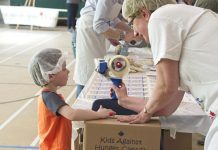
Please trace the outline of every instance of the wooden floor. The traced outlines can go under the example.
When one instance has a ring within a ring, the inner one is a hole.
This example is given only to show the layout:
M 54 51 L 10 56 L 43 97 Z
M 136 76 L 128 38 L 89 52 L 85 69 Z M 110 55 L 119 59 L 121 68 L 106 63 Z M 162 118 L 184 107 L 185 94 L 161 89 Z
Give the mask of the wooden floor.
M 28 63 L 33 54 L 38 51 L 45 48 L 56 48 L 60 49 L 65 52 L 69 53 L 69 57 L 67 61 L 68 67 L 70 71 L 69 80 L 67 86 L 60 89 L 60 93 L 64 94 L 65 98 L 69 99 L 69 103 L 72 104 L 75 99 L 75 85 L 73 81 L 73 73 L 75 60 L 74 60 L 71 48 L 71 34 L 67 32 L 65 27 L 61 28 L 49 29 L 44 28 L 31 30 L 30 32 L 29 27 L 22 28 L 18 30 L 14 29 L 14 27 L 4 27 L 6 26 L 0 28 L 0 96 L 1 94 L 0 103 L 0 149 L 5 149 L 7 148 L 2 146 L 15 146 L 15 148 L 19 148 L 19 146 L 38 146 L 37 127 L 37 113 L 36 115 L 37 101 L 33 97 L 39 94 L 39 87 L 35 86 L 29 76 L 27 69 Z M 17 101 L 17 102 L 10 103 L 10 101 Z
M 71 34 L 66 31 L 66 27 L 60 27 L 52 29 L 41 28 L 30 31 L 28 27 L 22 28 L 18 30 L 14 29 L 14 27 L 2 26 L 0 28 L 0 96 L 1 94 L 0 103 L 0 149 L 10 150 L 21 149 L 30 149 L 33 147 L 38 146 L 37 125 L 37 116 L 36 112 L 37 104 L 36 99 L 33 97 L 39 94 L 39 87 L 35 86 L 31 80 L 27 70 L 28 63 L 33 54 L 38 51 L 45 48 L 57 48 L 69 53 L 69 57 L 67 62 L 69 70 L 71 71 L 68 85 L 65 87 L 60 89 L 60 93 L 63 93 L 66 99 L 69 99 L 69 103 L 72 104 L 75 99 L 75 85 L 72 78 L 73 76 L 74 65 L 75 61 L 73 57 L 71 46 Z M 201 139 L 200 135 L 194 133 L 193 138 L 193 150 L 203 150 L 203 147 L 196 144 L 196 140 Z M 9 102 L 12 101 L 17 101 L 18 102 Z

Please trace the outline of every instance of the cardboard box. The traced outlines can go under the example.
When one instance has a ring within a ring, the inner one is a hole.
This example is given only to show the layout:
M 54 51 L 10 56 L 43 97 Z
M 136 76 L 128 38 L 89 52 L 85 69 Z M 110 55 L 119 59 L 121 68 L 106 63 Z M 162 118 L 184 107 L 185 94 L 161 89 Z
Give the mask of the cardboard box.
M 170 134 L 168 130 L 164 130 L 163 139 L 163 150 L 192 150 L 192 133 L 182 133 L 178 132 L 176 133 L 176 137 L 174 140 L 171 136 L 170 138 Z
M 144 124 L 131 124 L 118 122 L 116 119 L 102 119 L 104 120 L 86 121 L 85 124 L 83 142 L 83 150 L 160 150 L 160 139 L 161 133 L 160 124 L 159 120 L 153 120 L 148 123 Z

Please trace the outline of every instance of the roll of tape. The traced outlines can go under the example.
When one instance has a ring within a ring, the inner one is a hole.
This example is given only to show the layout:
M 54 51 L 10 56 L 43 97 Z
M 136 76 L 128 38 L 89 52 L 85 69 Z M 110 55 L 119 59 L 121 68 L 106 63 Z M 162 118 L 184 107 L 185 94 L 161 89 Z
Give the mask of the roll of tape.
M 129 73 L 130 68 L 130 64 L 128 60 L 125 56 L 119 55 L 115 55 L 117 56 L 112 57 L 109 62 L 108 65 L 109 70 L 113 77 L 120 78 L 121 78 L 128 73 Z

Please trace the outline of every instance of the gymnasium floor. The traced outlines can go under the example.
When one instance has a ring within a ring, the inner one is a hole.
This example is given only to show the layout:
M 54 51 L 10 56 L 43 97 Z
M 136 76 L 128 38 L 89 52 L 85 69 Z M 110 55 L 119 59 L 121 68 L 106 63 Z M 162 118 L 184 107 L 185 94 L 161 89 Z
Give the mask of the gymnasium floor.
M 57 48 L 69 53 L 69 57 L 67 62 L 69 70 L 71 71 L 69 77 L 68 85 L 60 89 L 60 93 L 64 94 L 65 98 L 67 98 L 71 104 L 75 99 L 75 88 L 73 80 L 73 73 L 75 60 L 74 60 L 71 48 L 71 34 L 67 32 L 65 28 L 45 29 L 35 29 L 31 32 L 28 27 L 18 30 L 4 26 L 0 28 L 0 96 L 1 94 L 0 102 L 0 148 L 6 149 L 2 146 L 38 146 L 37 127 L 37 116 L 36 112 L 37 104 L 36 98 L 33 98 L 34 96 L 39 94 L 39 87 L 35 86 L 29 76 L 27 69 L 28 63 L 33 54 L 38 51 L 45 48 Z M 17 102 L 10 103 L 10 101 L 15 101 L 18 100 Z
M 28 63 L 33 54 L 38 51 L 45 48 L 57 48 L 69 53 L 69 57 L 67 63 L 68 67 L 71 72 L 69 76 L 70 77 L 67 86 L 60 89 L 60 93 L 63 93 L 69 104 L 72 104 L 75 99 L 75 85 L 73 79 L 72 80 L 75 61 L 72 54 L 71 45 L 71 34 L 67 32 L 66 27 L 61 27 L 49 29 L 45 28 L 36 28 L 32 31 L 30 31 L 29 27 L 22 27 L 21 29 L 17 30 L 11 27 L 0 25 L 0 96 L 1 94 L 0 103 L 0 150 L 31 149 L 33 149 L 38 146 L 37 125 L 37 109 L 37 102 L 35 96 L 39 94 L 39 87 L 35 86 L 29 76 L 27 69 Z M 203 150 L 203 146 L 196 146 L 196 140 L 201 138 L 201 136 L 197 134 L 193 134 L 193 150 Z M 17 102 L 10 102 L 15 101 Z

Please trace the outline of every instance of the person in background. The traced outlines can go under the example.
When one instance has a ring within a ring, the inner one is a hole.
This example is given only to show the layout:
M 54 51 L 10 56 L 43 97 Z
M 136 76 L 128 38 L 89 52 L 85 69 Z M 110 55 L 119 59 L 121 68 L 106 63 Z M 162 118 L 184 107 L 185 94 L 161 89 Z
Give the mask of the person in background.
M 71 144 L 72 126 L 71 121 L 76 121 L 97 119 L 110 117 L 109 116 L 114 113 L 112 110 L 101 108 L 96 112 L 91 110 L 75 109 L 71 108 L 65 101 L 62 94 L 57 93 L 58 88 L 67 85 L 69 71 L 66 67 L 66 57 L 60 50 L 56 49 L 49 48 L 40 51 L 35 54 L 31 60 L 29 64 L 29 72 L 35 84 L 42 87 L 41 94 L 38 99 L 38 132 L 40 139 L 40 150 L 71 150 Z
M 185 4 L 190 5 L 192 5 L 192 1 L 194 0 L 182 0 Z
M 118 17 L 122 6 L 123 0 L 86 0 L 85 6 L 80 12 L 80 17 L 77 22 L 77 26 L 76 55 L 76 63 L 74 75 L 74 79 L 77 85 L 77 96 L 78 96 L 92 74 L 95 69 L 94 58 L 102 58 L 106 55 L 106 51 L 108 48 L 106 43 L 109 41 L 114 45 L 118 45 L 120 40 L 130 41 L 134 36 L 133 31 L 126 23 L 121 21 Z
M 209 9 L 217 13 L 218 13 L 218 0 L 176 0 L 177 3 L 182 4 L 184 3 L 188 5 L 192 5 L 197 7 L 206 8 L 204 9 Z
M 152 51 L 154 64 L 156 68 L 157 76 L 156 81 L 151 96 L 146 99 L 128 96 L 124 83 L 121 88 L 113 87 L 116 92 L 120 104 L 124 107 L 139 112 L 137 115 L 125 116 L 119 116 L 117 120 L 133 123 L 144 123 L 149 121 L 152 116 L 167 116 L 173 113 L 180 104 L 185 92 L 191 93 L 196 99 L 200 99 L 205 112 L 210 116 L 213 122 L 206 136 L 204 148 L 206 150 L 217 150 L 218 146 L 218 119 L 216 116 L 218 113 L 218 68 L 217 70 L 218 63 L 217 59 L 218 55 L 218 41 L 217 43 L 218 35 L 218 15 L 210 10 L 188 5 L 175 5 L 172 0 L 125 0 L 122 9 L 124 18 L 128 19 L 129 22 L 133 24 L 133 28 L 135 33 L 143 36 L 145 40 L 150 42 Z
M 73 55 L 75 59 L 76 57 L 76 22 L 77 12 L 79 5 L 79 0 L 66 0 L 67 10 L 67 23 L 68 31 L 72 33 L 72 45 Z
M 179 4 L 184 4 L 191 5 L 192 4 L 192 0 L 177 0 L 175 1 Z
M 195 0 L 194 6 L 201 7 L 202 8 L 209 9 L 217 13 L 218 13 L 218 0 Z
M 79 0 L 66 0 L 67 10 L 67 23 L 68 31 L 71 32 L 75 31 L 76 23 L 76 19 L 78 7 Z

